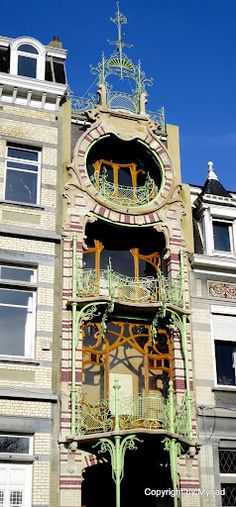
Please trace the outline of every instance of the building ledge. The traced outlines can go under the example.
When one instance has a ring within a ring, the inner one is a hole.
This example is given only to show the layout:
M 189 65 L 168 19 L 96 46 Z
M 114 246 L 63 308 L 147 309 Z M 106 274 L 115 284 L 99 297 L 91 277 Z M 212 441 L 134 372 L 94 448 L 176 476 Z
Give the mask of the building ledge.
M 33 390 L 28 390 L 12 388 L 0 388 L 0 399 L 19 399 L 23 400 L 44 401 L 52 402 L 56 403 L 58 400 L 58 395 L 49 390 L 44 389 L 46 390 L 40 389 L 36 390 L 32 389 Z
M 214 392 L 216 391 L 223 392 L 235 392 L 236 394 L 236 386 L 224 385 L 226 386 L 216 386 L 212 388 L 213 393 Z
M 1 225 L 0 228 L 0 235 L 7 236 L 27 238 L 40 240 L 45 241 L 51 241 L 56 243 L 60 243 L 61 241 L 61 235 L 60 235 L 53 231 L 33 228 L 30 228 L 22 226 Z
M 1 463 L 5 462 L 18 463 L 33 463 L 37 458 L 36 456 L 25 454 L 21 454 L 11 453 L 13 454 L 7 453 L 0 453 L 0 461 Z
M 60 443 L 66 443 L 69 445 L 73 442 L 77 442 L 78 448 L 94 454 L 96 453 L 95 447 L 97 443 L 99 443 L 100 438 L 113 438 L 118 435 L 122 437 L 122 436 L 131 435 L 139 436 L 142 438 L 141 442 L 146 438 L 154 438 L 163 439 L 163 437 L 169 437 L 174 438 L 181 443 L 183 448 L 187 449 L 193 446 L 197 448 L 199 447 L 199 442 L 194 442 L 180 435 L 171 433 L 171 432 L 161 429 L 132 428 L 128 430 L 122 430 L 118 432 L 114 431 L 109 432 L 86 435 L 70 435 L 66 436 L 64 440 L 60 441 Z M 99 448 L 98 446 L 97 451 L 99 454 Z
M 207 269 L 214 271 L 220 271 L 224 270 L 229 271 L 236 272 L 236 257 L 232 255 L 227 257 L 220 255 L 213 254 L 212 256 L 201 254 L 194 254 L 191 259 L 191 265 L 193 269 L 202 269 L 203 271 Z

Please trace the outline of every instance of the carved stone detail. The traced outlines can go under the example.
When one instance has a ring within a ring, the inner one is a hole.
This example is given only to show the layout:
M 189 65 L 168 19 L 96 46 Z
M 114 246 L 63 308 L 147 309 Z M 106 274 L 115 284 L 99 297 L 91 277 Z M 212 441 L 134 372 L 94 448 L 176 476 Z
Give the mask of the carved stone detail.
M 210 297 L 213 297 L 219 299 L 236 300 L 236 283 L 226 282 L 212 281 L 208 281 L 208 293 Z

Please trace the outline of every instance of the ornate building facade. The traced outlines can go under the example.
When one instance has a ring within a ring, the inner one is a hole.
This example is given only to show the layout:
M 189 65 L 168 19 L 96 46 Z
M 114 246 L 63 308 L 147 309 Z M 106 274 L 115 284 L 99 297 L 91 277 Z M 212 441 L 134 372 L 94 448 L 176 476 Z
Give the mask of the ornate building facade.
M 146 111 L 146 86 L 150 83 L 139 65 L 134 64 L 125 52 L 125 46 L 121 33 L 126 20 L 118 9 L 113 23 L 117 26 L 118 34 L 115 51 L 107 58 L 103 55 L 101 62 L 91 70 L 97 75 L 99 100 L 92 98 L 72 100 L 71 153 L 65 187 L 64 224 L 63 324 L 61 382 L 62 395 L 61 402 L 61 505 L 91 506 L 106 505 L 157 504 L 153 490 L 166 490 L 166 497 L 159 500 L 160 505 L 199 505 L 199 497 L 174 496 L 173 492 L 178 488 L 198 488 L 197 441 L 193 403 L 192 354 L 189 318 L 190 314 L 189 267 L 188 253 L 193 251 L 192 239 L 190 196 L 188 186 L 182 184 L 180 170 L 178 128 L 164 123 L 163 110 L 154 116 Z M 133 83 L 131 94 L 123 90 L 126 80 Z M 114 87 L 114 78 L 118 78 L 118 92 Z
M 75 99 L 67 89 L 65 67 L 66 53 L 57 37 L 46 47 L 31 37 L 0 38 L 0 193 L 0 500 L 0 505 L 7 507 L 85 507 L 149 505 L 194 507 L 216 505 L 216 496 L 199 495 L 199 486 L 207 489 L 225 487 L 230 502 L 233 493 L 233 468 L 226 468 L 234 459 L 232 396 L 235 383 L 234 344 L 228 337 L 228 330 L 234 327 L 234 198 L 218 183 L 211 166 L 209 177 L 203 188 L 188 186 L 181 181 L 178 128 L 165 122 L 163 107 L 155 114 L 147 111 L 147 86 L 151 84 L 140 67 L 127 56 L 121 29 L 127 20 L 118 8 L 113 22 L 118 32 L 115 50 L 91 70 L 97 77 L 97 95 Z M 233 505 L 218 496 L 217 505 Z M 216 353 L 211 348 L 213 335 Z M 125 86 L 132 83 L 129 93 Z

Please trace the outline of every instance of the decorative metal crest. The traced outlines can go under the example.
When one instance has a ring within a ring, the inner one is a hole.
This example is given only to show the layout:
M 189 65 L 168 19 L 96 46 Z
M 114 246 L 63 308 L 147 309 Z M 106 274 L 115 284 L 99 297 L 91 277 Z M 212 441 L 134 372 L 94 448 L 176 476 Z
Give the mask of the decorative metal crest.
M 147 78 L 144 72 L 141 68 L 141 64 L 140 60 L 137 65 L 130 59 L 124 51 L 124 48 L 132 48 L 133 44 L 127 44 L 124 40 L 124 35 L 122 32 L 122 26 L 128 23 L 125 15 L 120 12 L 119 3 L 117 1 L 117 11 L 114 18 L 110 18 L 111 22 L 117 27 L 117 40 L 108 42 L 116 48 L 108 59 L 102 52 L 102 59 L 96 66 L 90 65 L 90 69 L 92 74 L 97 76 L 97 84 L 100 90 L 102 85 L 105 99 L 103 99 L 108 109 L 121 109 L 131 111 L 137 114 L 145 113 L 145 99 L 147 86 L 152 86 L 153 82 L 153 78 Z M 98 99 L 97 95 L 92 93 L 86 94 L 82 97 L 74 97 L 69 91 L 68 97 L 72 102 L 72 112 L 75 114 L 81 114 L 96 107 L 103 102 Z M 158 130 L 164 132 L 165 128 L 164 109 L 162 108 L 156 113 L 148 113 L 151 119 L 158 124 Z M 127 80 L 127 90 L 115 90 L 109 81 L 110 76 L 118 78 L 121 81 Z

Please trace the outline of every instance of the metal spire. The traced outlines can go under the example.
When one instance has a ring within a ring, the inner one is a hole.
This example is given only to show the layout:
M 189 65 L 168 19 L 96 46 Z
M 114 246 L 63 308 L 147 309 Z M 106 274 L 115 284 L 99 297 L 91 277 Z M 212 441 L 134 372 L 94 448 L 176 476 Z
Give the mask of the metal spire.
M 116 41 L 108 41 L 111 45 L 115 45 L 117 48 L 118 53 L 119 51 L 120 69 L 120 76 L 122 80 L 123 78 L 123 49 L 124 47 L 131 48 L 134 46 L 132 44 L 128 44 L 124 42 L 124 37 L 122 34 L 122 26 L 123 24 L 127 24 L 127 19 L 125 15 L 120 12 L 119 3 L 119 2 L 116 3 L 117 7 L 117 10 L 115 18 L 110 17 L 110 21 L 116 25 L 117 26 L 118 36 L 118 40 Z

